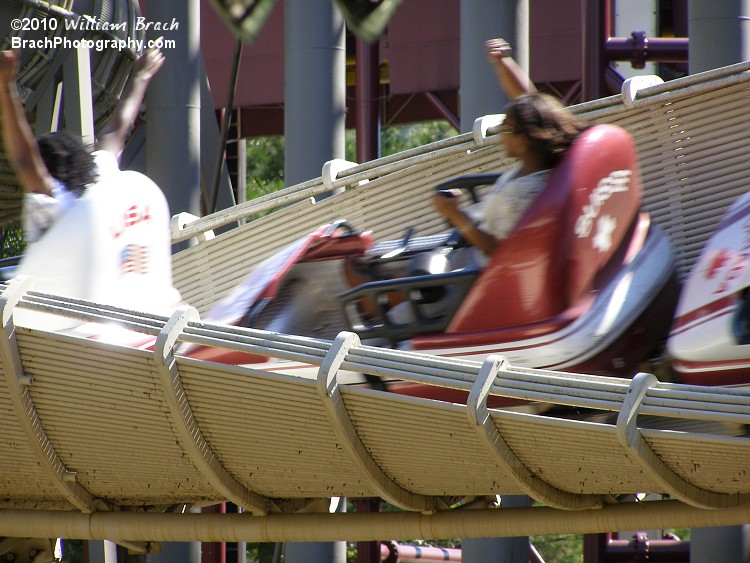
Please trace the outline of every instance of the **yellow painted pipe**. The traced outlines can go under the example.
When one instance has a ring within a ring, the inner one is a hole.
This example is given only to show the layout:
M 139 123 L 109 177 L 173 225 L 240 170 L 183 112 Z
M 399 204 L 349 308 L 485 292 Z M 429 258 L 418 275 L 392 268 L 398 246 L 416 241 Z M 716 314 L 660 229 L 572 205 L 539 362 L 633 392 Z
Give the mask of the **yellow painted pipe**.
M 271 514 L 267 516 L 254 516 L 250 514 L 227 514 L 102 512 L 90 514 L 60 511 L 0 510 L 0 537 L 60 537 L 68 539 L 102 539 L 152 542 L 195 541 L 213 542 L 234 541 L 269 542 L 359 541 L 499 537 L 571 533 L 596 533 L 638 529 L 685 528 L 741 525 L 750 522 L 750 506 L 714 510 L 700 509 L 671 500 L 609 505 L 601 509 L 566 511 L 544 507 L 467 510 L 452 510 L 429 514 L 410 512 L 310 514 Z

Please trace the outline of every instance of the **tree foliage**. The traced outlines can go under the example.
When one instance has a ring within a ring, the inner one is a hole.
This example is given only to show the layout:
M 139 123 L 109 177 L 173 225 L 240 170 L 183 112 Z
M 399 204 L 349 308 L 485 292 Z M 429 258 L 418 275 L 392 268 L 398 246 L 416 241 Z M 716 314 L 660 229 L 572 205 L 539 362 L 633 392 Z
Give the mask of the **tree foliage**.
M 247 182 L 246 187 L 248 200 L 256 198 L 278 190 L 284 187 L 284 141 L 283 136 L 270 136 L 246 139 Z
M 23 252 L 24 246 L 23 235 L 20 222 L 17 222 L 0 227 L 0 237 L 2 240 L 2 254 L 0 258 L 19 256 Z
M 393 154 L 416 147 L 421 146 L 456 135 L 457 131 L 446 121 L 431 121 L 429 122 L 419 123 L 402 126 L 392 126 L 384 128 L 381 132 L 381 154 L 385 156 Z

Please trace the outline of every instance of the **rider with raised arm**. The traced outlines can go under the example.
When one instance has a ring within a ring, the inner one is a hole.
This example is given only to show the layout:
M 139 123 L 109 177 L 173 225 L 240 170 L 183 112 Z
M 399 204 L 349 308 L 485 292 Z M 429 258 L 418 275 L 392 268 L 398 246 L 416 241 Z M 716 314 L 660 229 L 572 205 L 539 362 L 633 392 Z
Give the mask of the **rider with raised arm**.
M 511 100 L 504 108 L 505 119 L 500 129 L 506 155 L 517 160 L 515 165 L 500 176 L 482 202 L 464 209 L 459 204 L 458 193 L 438 193 L 432 197 L 432 205 L 437 212 L 447 219 L 469 245 L 452 249 L 446 253 L 442 248 L 439 253 L 446 272 L 468 267 L 483 268 L 545 187 L 553 169 L 587 126 L 550 95 L 537 92 L 530 80 L 510 56 L 510 47 L 504 40 L 494 39 L 486 42 L 486 50 L 502 88 Z M 388 317 L 393 323 L 408 324 L 414 319 L 411 304 L 403 301 L 404 296 L 396 291 L 388 295 Z M 441 313 L 459 296 L 446 291 L 444 296 L 425 305 L 422 310 L 429 315 Z M 346 263 L 347 278 L 353 287 L 368 280 L 351 260 Z M 366 298 L 359 304 L 366 316 L 376 317 L 378 308 Z
M 108 171 L 119 170 L 119 158 L 131 129 L 136 120 L 150 80 L 163 64 L 164 58 L 159 48 L 146 50 L 134 63 L 133 71 L 117 106 L 98 134 L 94 153 L 90 153 L 79 138 L 64 132 L 53 132 L 36 139 L 26 118 L 16 83 L 19 66 L 17 53 L 10 51 L 0 52 L 0 123 L 6 153 L 26 193 L 23 213 L 24 237 L 27 244 L 37 241 L 90 185 L 105 178 Z
M 478 216 L 459 207 L 457 199 L 440 195 L 432 196 L 433 207 L 455 227 L 470 244 L 481 251 L 476 260 L 482 265 L 493 254 L 502 240 L 506 238 L 543 188 L 552 170 L 586 126 L 553 97 L 536 91 L 533 85 L 510 56 L 510 48 L 506 41 L 496 39 L 486 42 L 487 52 L 502 87 L 511 100 L 504 109 L 506 116 L 501 128 L 501 137 L 507 156 L 518 159 L 518 164 L 501 175 L 482 203 Z

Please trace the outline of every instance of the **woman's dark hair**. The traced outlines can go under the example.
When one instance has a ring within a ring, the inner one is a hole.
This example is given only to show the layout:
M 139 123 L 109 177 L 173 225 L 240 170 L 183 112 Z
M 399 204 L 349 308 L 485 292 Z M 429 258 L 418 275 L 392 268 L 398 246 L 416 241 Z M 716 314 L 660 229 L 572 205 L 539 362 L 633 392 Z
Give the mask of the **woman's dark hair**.
M 517 133 L 525 135 L 529 140 L 532 150 L 540 157 L 544 164 L 551 168 L 556 165 L 579 135 L 586 129 L 587 125 L 569 111 L 555 98 L 547 94 L 536 92 L 520 96 L 509 103 L 505 109 L 506 117 L 513 125 Z
M 85 190 L 87 186 L 95 182 L 97 178 L 94 158 L 79 138 L 66 132 L 62 131 L 42 135 L 37 139 L 42 158 L 50 174 L 57 179 L 70 191 L 80 196 Z

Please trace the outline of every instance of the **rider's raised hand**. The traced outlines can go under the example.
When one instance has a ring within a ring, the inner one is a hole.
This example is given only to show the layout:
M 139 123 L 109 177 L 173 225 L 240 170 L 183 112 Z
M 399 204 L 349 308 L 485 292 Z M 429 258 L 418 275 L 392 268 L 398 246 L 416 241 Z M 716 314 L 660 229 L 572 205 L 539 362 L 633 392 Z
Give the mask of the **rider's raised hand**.
M 150 80 L 163 65 L 165 58 L 159 47 L 155 46 L 146 50 L 134 63 L 133 68 L 133 76 L 141 79 Z
M 0 84 L 7 85 L 16 82 L 19 66 L 18 57 L 16 53 L 8 50 L 9 51 L 0 51 Z
M 510 57 L 512 52 L 512 49 L 509 43 L 505 40 L 501 38 L 496 38 L 485 41 L 485 48 L 488 58 L 492 61 L 499 59 Z

